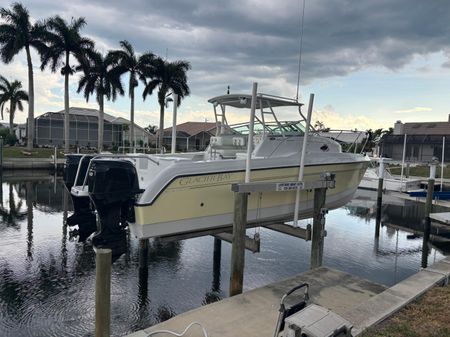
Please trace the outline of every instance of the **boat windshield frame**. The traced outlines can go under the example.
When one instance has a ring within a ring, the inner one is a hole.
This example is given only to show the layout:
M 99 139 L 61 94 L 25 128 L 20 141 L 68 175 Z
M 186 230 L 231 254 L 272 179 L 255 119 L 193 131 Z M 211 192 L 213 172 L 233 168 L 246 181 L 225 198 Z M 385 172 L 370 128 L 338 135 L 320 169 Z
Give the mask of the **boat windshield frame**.
M 294 99 L 278 96 L 270 95 L 259 93 L 257 96 L 256 108 L 259 112 L 259 117 L 255 113 L 255 126 L 263 135 L 268 134 L 280 134 L 284 137 L 292 135 L 300 135 L 304 134 L 306 122 L 306 118 L 301 111 L 303 104 Z M 239 109 L 251 109 L 252 96 L 247 94 L 228 94 L 209 99 L 208 102 L 213 104 L 216 124 L 217 136 L 222 134 L 231 133 L 240 133 L 245 134 L 245 132 L 239 132 L 239 127 L 245 129 L 247 124 L 247 131 L 249 122 L 229 125 L 226 116 L 226 106 Z M 277 117 L 274 110 L 277 107 L 297 107 L 301 119 L 294 121 L 280 121 Z M 268 117 L 272 119 L 271 121 L 266 120 Z M 314 132 L 314 128 L 310 126 L 311 130 Z M 304 125 L 300 125 L 303 121 Z

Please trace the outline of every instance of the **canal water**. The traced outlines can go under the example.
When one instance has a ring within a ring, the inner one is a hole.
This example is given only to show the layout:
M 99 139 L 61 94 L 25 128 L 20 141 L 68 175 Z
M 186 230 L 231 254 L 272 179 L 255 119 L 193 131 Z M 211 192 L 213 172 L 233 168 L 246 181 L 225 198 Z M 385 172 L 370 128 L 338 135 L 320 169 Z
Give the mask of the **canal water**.
M 94 328 L 95 255 L 90 240 L 80 242 L 76 232 L 64 223 L 71 211 L 71 202 L 61 180 L 51 176 L 24 174 L 23 176 L 13 175 L 2 177 L 0 203 L 0 336 L 92 336 Z M 148 269 L 139 268 L 139 242 L 128 234 L 124 239 L 125 251 L 113 264 L 112 287 L 112 336 L 121 336 L 165 320 L 173 316 L 228 296 L 231 247 L 227 242 L 222 243 L 221 261 L 213 258 L 214 239 L 210 236 L 172 242 L 150 241 Z M 412 233 L 420 229 L 423 205 L 412 203 L 385 206 L 379 240 L 375 240 L 374 193 L 361 192 L 357 199 L 348 206 L 329 212 L 326 221 L 327 236 L 325 241 L 324 264 L 390 287 L 421 269 L 422 239 Z M 259 232 L 261 239 L 261 253 L 246 252 L 244 290 L 263 286 L 308 270 L 311 243 L 268 230 L 260 229 L 246 232 L 251 236 Z M 440 250 L 430 249 L 428 256 L 428 264 L 445 257 Z M 302 221 L 303 227 L 308 221 Z

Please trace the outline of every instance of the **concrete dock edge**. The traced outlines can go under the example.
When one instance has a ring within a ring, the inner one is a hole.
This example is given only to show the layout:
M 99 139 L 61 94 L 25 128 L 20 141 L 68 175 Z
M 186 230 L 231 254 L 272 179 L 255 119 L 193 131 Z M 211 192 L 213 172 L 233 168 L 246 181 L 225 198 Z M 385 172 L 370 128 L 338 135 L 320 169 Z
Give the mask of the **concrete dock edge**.
M 357 336 L 368 328 L 381 322 L 424 294 L 428 290 L 438 285 L 443 285 L 447 284 L 450 276 L 450 256 L 436 263 L 427 268 L 420 271 L 390 288 L 345 312 L 342 316 L 352 322 L 354 326 L 353 331 L 353 336 Z

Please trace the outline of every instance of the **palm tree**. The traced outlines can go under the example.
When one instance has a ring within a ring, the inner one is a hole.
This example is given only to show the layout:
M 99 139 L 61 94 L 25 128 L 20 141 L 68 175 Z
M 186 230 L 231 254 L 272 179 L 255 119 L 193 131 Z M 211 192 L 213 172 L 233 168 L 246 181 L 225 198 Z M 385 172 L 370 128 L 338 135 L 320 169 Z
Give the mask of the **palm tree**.
M 149 52 L 145 53 L 138 57 L 135 52 L 131 44 L 128 41 L 124 40 L 120 42 L 121 50 L 110 51 L 110 55 L 113 61 L 117 64 L 117 68 L 121 75 L 127 72 L 129 73 L 129 81 L 128 90 L 131 103 L 130 112 L 130 119 L 131 123 L 130 132 L 130 145 L 134 149 L 135 146 L 134 141 L 135 137 L 134 128 L 134 91 L 138 84 L 138 77 L 142 77 L 147 69 L 147 68 L 152 66 L 152 63 L 155 57 L 153 53 Z
M 160 112 L 159 139 L 158 143 L 160 147 L 162 146 L 164 123 L 164 113 L 166 97 L 172 93 L 178 94 L 178 102 L 175 103 L 179 106 L 183 97 L 190 95 L 190 90 L 187 81 L 187 72 L 190 68 L 190 63 L 182 60 L 170 62 L 159 57 L 154 59 L 149 67 L 145 70 L 144 75 L 141 77 L 145 84 L 145 87 L 143 93 L 143 99 L 145 100 L 147 96 L 152 94 L 154 89 L 158 87 L 158 102 L 160 106 Z
M 80 64 L 83 60 L 94 48 L 94 42 L 91 40 L 80 35 L 80 31 L 86 24 L 85 18 L 72 19 L 68 24 L 64 19 L 59 16 L 55 16 L 46 22 L 46 26 L 49 32 L 46 37 L 46 41 L 49 45 L 47 52 L 42 55 L 42 63 L 41 67 L 42 71 L 49 63 L 52 72 L 56 72 L 61 66 L 61 73 L 64 77 L 64 107 L 65 111 L 64 118 L 64 136 L 65 152 L 69 152 L 69 76 L 74 74 L 76 68 L 70 66 L 70 55 L 76 58 Z
M 10 116 L 9 121 L 9 126 L 10 134 L 13 134 L 13 122 L 15 113 L 17 108 L 21 111 L 23 111 L 23 106 L 22 101 L 28 101 L 29 97 L 25 90 L 21 90 L 22 86 L 21 82 L 16 80 L 11 83 L 5 78 L 0 75 L 0 108 L 2 120 L 4 118 L 3 113 L 4 107 L 9 100 L 9 112 Z
M 11 9 L 0 8 L 0 17 L 5 21 L 0 26 L 0 54 L 1 58 L 4 63 L 10 63 L 17 54 L 24 48 L 26 52 L 28 69 L 28 92 L 29 96 L 28 111 L 27 149 L 33 148 L 34 138 L 34 91 L 33 68 L 30 51 L 30 47 L 34 47 L 40 55 L 44 52 L 46 47 L 43 41 L 46 31 L 43 22 L 36 22 L 33 26 L 30 22 L 30 16 L 28 11 L 21 3 L 14 3 Z
M 114 65 L 111 55 L 109 54 L 105 57 L 98 52 L 92 52 L 88 59 L 85 59 L 79 68 L 83 70 L 83 74 L 80 79 L 77 93 L 82 91 L 87 102 L 91 94 L 96 94 L 96 99 L 99 105 L 98 136 L 98 152 L 100 153 L 103 148 L 104 111 L 104 98 L 114 101 L 117 97 L 117 93 L 123 96 L 124 92 L 120 77 L 120 73 Z

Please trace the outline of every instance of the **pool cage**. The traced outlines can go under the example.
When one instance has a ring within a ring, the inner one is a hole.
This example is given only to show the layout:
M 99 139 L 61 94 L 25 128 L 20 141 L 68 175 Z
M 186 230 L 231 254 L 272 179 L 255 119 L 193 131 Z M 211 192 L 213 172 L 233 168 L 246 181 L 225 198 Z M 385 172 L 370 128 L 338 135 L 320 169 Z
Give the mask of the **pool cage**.
M 85 148 L 96 148 L 98 139 L 98 111 L 89 109 L 88 113 L 72 113 L 72 107 L 69 116 L 69 138 L 70 146 Z M 60 147 L 64 146 L 64 111 L 59 112 L 49 112 L 35 118 L 35 141 L 38 146 L 56 146 Z M 104 149 L 111 149 L 129 146 L 129 128 L 130 122 L 122 118 L 116 118 L 105 113 L 104 122 Z M 135 142 L 136 146 L 147 146 L 149 143 L 149 133 L 139 126 L 135 125 Z M 83 112 L 88 109 L 77 109 Z

